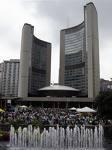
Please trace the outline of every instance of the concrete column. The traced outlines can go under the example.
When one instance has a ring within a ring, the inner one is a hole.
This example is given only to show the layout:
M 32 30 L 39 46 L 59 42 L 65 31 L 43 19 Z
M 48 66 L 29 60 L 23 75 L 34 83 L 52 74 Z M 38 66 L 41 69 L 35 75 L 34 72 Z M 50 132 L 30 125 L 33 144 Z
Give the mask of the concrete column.
M 49 44 L 51 43 L 47 44 L 47 58 L 46 62 L 47 60 L 46 64 L 47 62 L 47 66 L 46 69 L 47 67 L 46 72 L 47 70 L 46 77 L 46 86 L 49 86 L 50 85 L 51 71 L 51 44 Z
M 65 65 L 65 46 L 64 48 L 65 45 L 64 40 L 65 32 L 63 29 L 60 33 L 60 63 L 59 67 L 60 65 L 59 70 L 59 83 L 60 85 L 64 85 L 64 79 Z

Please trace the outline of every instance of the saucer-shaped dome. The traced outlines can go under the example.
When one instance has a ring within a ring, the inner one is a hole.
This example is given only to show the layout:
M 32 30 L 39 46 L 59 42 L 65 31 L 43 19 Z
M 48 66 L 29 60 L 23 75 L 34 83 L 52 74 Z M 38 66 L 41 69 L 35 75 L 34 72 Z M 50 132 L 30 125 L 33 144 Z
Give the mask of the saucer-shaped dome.
M 70 91 L 78 91 L 80 90 L 67 86 L 60 85 L 56 84 L 51 85 L 40 89 L 39 90 L 39 91 L 48 90 L 57 90 Z
M 70 87 L 56 84 L 54 84 L 40 89 L 38 91 L 38 96 L 43 96 L 43 97 L 47 96 L 56 97 L 68 97 L 77 96 L 79 94 L 80 90 Z

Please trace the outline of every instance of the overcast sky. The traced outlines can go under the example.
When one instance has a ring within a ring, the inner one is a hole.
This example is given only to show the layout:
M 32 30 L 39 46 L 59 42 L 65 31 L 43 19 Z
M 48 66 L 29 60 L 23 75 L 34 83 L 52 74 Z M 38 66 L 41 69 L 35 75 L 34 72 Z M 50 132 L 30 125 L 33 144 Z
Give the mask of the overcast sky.
M 87 0 L 1 0 L 0 7 L 0 63 L 4 60 L 12 59 L 16 59 L 20 58 L 21 33 L 22 28 L 24 23 L 29 23 L 33 25 L 34 27 L 34 33 L 36 37 L 41 39 L 52 43 L 52 64 L 51 81 L 54 82 L 58 82 L 59 59 L 59 52 L 60 30 L 64 28 L 75 26 L 81 23 L 84 19 L 83 6 L 87 3 L 91 1 Z M 112 0 L 91 0 L 95 5 L 98 13 L 99 37 L 100 62 L 100 76 L 101 78 L 110 79 L 112 76 Z

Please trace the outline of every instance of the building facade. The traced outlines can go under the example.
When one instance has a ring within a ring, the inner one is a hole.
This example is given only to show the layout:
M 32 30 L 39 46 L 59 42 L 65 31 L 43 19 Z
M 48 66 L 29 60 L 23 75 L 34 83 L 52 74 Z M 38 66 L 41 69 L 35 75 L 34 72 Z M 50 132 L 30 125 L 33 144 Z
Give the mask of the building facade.
M 36 96 L 37 92 L 38 89 L 46 86 L 50 85 L 50 81 L 51 63 L 51 44 L 47 42 L 41 40 L 37 38 L 33 35 L 34 29 L 35 28 L 31 25 L 29 24 L 24 24 L 22 31 L 21 49 L 20 64 L 19 83 L 18 96 L 21 97 Z
M 10 59 L 9 61 L 5 61 L 2 63 L 1 64 L 1 95 L 4 97 L 17 97 L 18 95 L 18 88 L 19 72 L 19 66 L 20 64 L 19 59 Z
M 90 98 L 96 97 L 100 90 L 100 83 L 99 64 L 99 47 L 98 28 L 98 21 L 97 12 L 95 7 L 93 3 L 88 3 L 88 4 L 84 6 L 84 21 L 80 24 L 77 26 L 61 30 L 60 35 L 60 61 L 59 80 L 59 84 L 73 87 L 74 88 L 81 90 L 82 93 L 81 96 L 86 96 Z
M 104 92 L 107 91 L 112 91 L 112 80 L 110 81 L 111 80 L 100 79 L 100 91 Z

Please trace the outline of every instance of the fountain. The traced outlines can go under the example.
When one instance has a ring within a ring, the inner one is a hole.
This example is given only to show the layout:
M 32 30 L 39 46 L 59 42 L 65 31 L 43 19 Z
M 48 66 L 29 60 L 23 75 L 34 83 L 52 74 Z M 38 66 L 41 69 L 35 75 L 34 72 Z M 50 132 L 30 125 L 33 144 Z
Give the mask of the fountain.
M 16 132 L 15 128 L 12 126 L 11 125 L 10 136 L 10 143 L 11 149 L 17 150 L 21 150 L 25 149 L 30 150 L 50 150 L 63 150 L 68 149 L 66 150 L 83 149 L 95 149 L 102 148 L 103 131 L 103 127 L 101 125 L 97 126 L 95 126 L 93 130 L 93 128 L 88 128 L 84 126 L 76 126 L 73 128 L 71 128 L 67 127 L 66 129 L 57 126 L 56 130 L 54 127 L 49 127 L 48 131 L 45 127 L 42 133 L 40 132 L 40 128 L 33 128 L 32 125 L 29 125 L 28 128 L 23 128 L 23 130 L 20 126 Z

